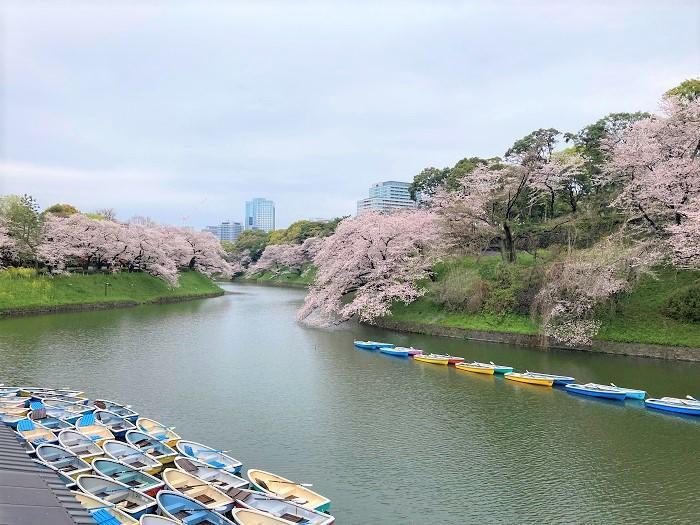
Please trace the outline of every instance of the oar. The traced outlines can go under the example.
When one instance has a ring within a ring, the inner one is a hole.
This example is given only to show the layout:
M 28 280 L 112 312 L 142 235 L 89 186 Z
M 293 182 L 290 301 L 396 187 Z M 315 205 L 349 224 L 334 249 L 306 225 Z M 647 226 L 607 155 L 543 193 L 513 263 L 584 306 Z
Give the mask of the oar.
M 286 484 L 290 484 L 297 485 L 303 487 L 313 487 L 313 484 L 309 483 L 299 483 L 291 481 L 285 481 L 271 480 L 269 481 L 273 483 Z
M 690 395 L 686 395 L 686 398 L 693 401 L 698 401 L 697 399 Z

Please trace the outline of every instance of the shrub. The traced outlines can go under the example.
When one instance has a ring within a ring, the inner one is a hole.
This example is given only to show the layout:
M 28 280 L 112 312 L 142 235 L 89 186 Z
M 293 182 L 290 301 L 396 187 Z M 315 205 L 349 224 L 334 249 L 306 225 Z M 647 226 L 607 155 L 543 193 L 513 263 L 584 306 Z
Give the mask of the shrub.
M 687 321 L 696 323 L 700 323 L 700 286 L 692 286 L 678 291 L 671 296 L 666 302 L 663 312 L 667 316 L 680 321 Z
M 0 277 L 6 279 L 28 279 L 33 278 L 37 276 L 37 270 L 33 268 L 15 267 L 8 267 L 0 272 Z
M 475 271 L 457 267 L 448 269 L 440 280 L 432 285 L 432 292 L 435 302 L 451 310 L 462 310 L 472 313 L 480 311 L 482 307 L 485 295 L 488 293 L 488 286 L 479 276 Z

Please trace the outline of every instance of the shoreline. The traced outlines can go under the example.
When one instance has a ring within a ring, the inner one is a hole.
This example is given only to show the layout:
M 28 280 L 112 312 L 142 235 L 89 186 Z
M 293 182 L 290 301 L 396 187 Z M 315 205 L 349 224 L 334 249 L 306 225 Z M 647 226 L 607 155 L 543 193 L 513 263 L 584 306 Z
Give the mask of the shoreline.
M 405 333 L 413 333 L 486 342 L 508 344 L 538 348 L 542 351 L 558 350 L 584 352 L 631 357 L 637 357 L 675 361 L 700 362 L 700 348 L 677 346 L 603 340 L 594 340 L 591 347 L 572 347 L 549 344 L 547 337 L 537 334 L 526 334 L 503 331 L 486 331 L 446 326 L 438 324 L 424 323 L 409 321 L 401 321 L 387 317 L 367 325 Z M 249 280 L 233 280 L 234 283 L 296 288 L 309 288 L 306 284 L 280 281 L 251 279 Z
M 700 349 L 688 347 L 660 345 L 599 340 L 594 340 L 591 347 L 574 347 L 551 345 L 544 336 L 506 332 L 495 332 L 475 330 L 424 323 L 399 321 L 388 318 L 382 318 L 367 326 L 374 326 L 399 332 L 429 335 L 494 343 L 499 343 L 538 348 L 543 351 L 558 350 L 584 352 L 632 357 L 639 357 L 677 361 L 700 362 Z
M 201 299 L 205 299 L 223 296 L 226 292 L 223 289 L 219 292 L 209 292 L 200 294 L 196 294 L 177 296 L 163 296 L 143 301 L 131 300 L 121 300 L 98 302 L 74 303 L 58 304 L 49 306 L 45 305 L 21 307 L 17 308 L 0 310 L 0 319 L 18 317 L 22 317 L 55 313 L 63 313 L 104 310 L 134 307 L 144 305 L 177 303 Z

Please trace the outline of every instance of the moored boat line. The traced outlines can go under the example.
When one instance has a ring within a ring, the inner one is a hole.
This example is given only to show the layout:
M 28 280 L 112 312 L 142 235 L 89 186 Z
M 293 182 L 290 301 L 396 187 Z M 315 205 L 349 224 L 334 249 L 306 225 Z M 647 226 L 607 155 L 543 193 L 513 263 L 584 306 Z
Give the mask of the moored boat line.
M 96 523 L 117 524 L 166 525 L 180 523 L 226 525 L 233 524 L 234 507 L 244 508 L 236 524 L 254 515 L 254 520 L 243 522 L 258 524 L 261 516 L 275 523 L 306 523 L 310 525 L 330 525 L 335 519 L 328 513 L 331 500 L 309 489 L 311 485 L 293 482 L 281 476 L 252 468 L 248 474 L 257 481 L 249 491 L 250 481 L 238 476 L 243 464 L 225 452 L 194 441 L 184 440 L 170 428 L 152 419 L 142 418 L 128 405 L 98 399 L 91 405 L 82 392 L 35 387 L 2 388 L 0 396 L 0 414 L 8 417 L 6 422 L 23 439 L 27 453 L 54 471 L 68 487 L 78 486 L 73 493 L 82 506 L 89 511 Z M 56 416 L 46 415 L 52 408 L 75 419 L 75 426 Z M 82 407 L 77 410 L 65 410 L 68 406 Z M 45 404 L 53 399 L 57 406 Z M 41 426 L 44 421 L 52 428 Z
M 355 346 L 370 345 L 372 349 L 379 349 L 384 353 L 400 352 L 402 356 L 408 356 L 414 361 L 445 366 L 449 364 L 454 365 L 455 369 L 461 371 L 486 375 L 502 375 L 506 380 L 521 383 L 547 387 L 561 386 L 569 393 L 579 395 L 619 401 L 632 400 L 644 401 L 646 408 L 684 415 L 700 416 L 700 401 L 688 395 L 686 399 L 668 397 L 647 399 L 647 391 L 639 389 L 620 387 L 612 383 L 606 385 L 594 383 L 577 384 L 573 376 L 528 371 L 518 372 L 511 366 L 496 364 L 492 362 L 486 363 L 475 361 L 470 362 L 461 357 L 435 353 L 426 353 L 422 350 L 413 348 L 397 347 L 390 343 L 384 343 L 373 341 L 354 341 Z M 384 348 L 393 350 L 382 350 Z

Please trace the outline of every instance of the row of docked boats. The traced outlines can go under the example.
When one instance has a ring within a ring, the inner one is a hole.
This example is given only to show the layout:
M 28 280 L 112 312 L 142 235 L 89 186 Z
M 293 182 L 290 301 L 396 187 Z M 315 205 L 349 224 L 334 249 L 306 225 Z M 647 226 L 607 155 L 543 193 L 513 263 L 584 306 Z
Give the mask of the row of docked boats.
M 620 387 L 612 383 L 608 385 L 593 383 L 577 383 L 575 378 L 570 376 L 533 372 L 528 371 L 520 372 L 515 371 L 513 367 L 494 363 L 468 362 L 462 357 L 424 352 L 420 349 L 403 347 L 397 347 L 390 343 L 371 341 L 354 341 L 355 347 L 367 350 L 376 351 L 396 357 L 411 358 L 415 361 L 442 366 L 453 366 L 458 370 L 473 373 L 491 375 L 502 375 L 506 380 L 533 385 L 548 387 L 561 386 L 570 394 L 585 396 L 617 401 L 632 400 L 642 400 L 647 408 L 662 411 L 686 415 L 700 416 L 700 401 L 691 396 L 684 398 L 667 397 L 657 398 L 647 398 L 647 391 L 638 389 Z
M 312 525 L 330 525 L 335 519 L 328 512 L 332 501 L 310 489 L 311 485 L 298 483 L 278 475 L 258 469 L 248 469 L 245 478 L 241 473 L 243 465 L 226 451 L 181 438 L 173 428 L 141 416 L 130 406 L 103 399 L 91 401 L 80 391 L 27 387 L 6 387 L 0 384 L 0 417 L 4 423 L 14 429 L 29 455 L 56 473 L 97 523 L 109 525 L 130 524 L 153 525 L 179 524 L 242 525 L 273 525 L 301 523 Z

